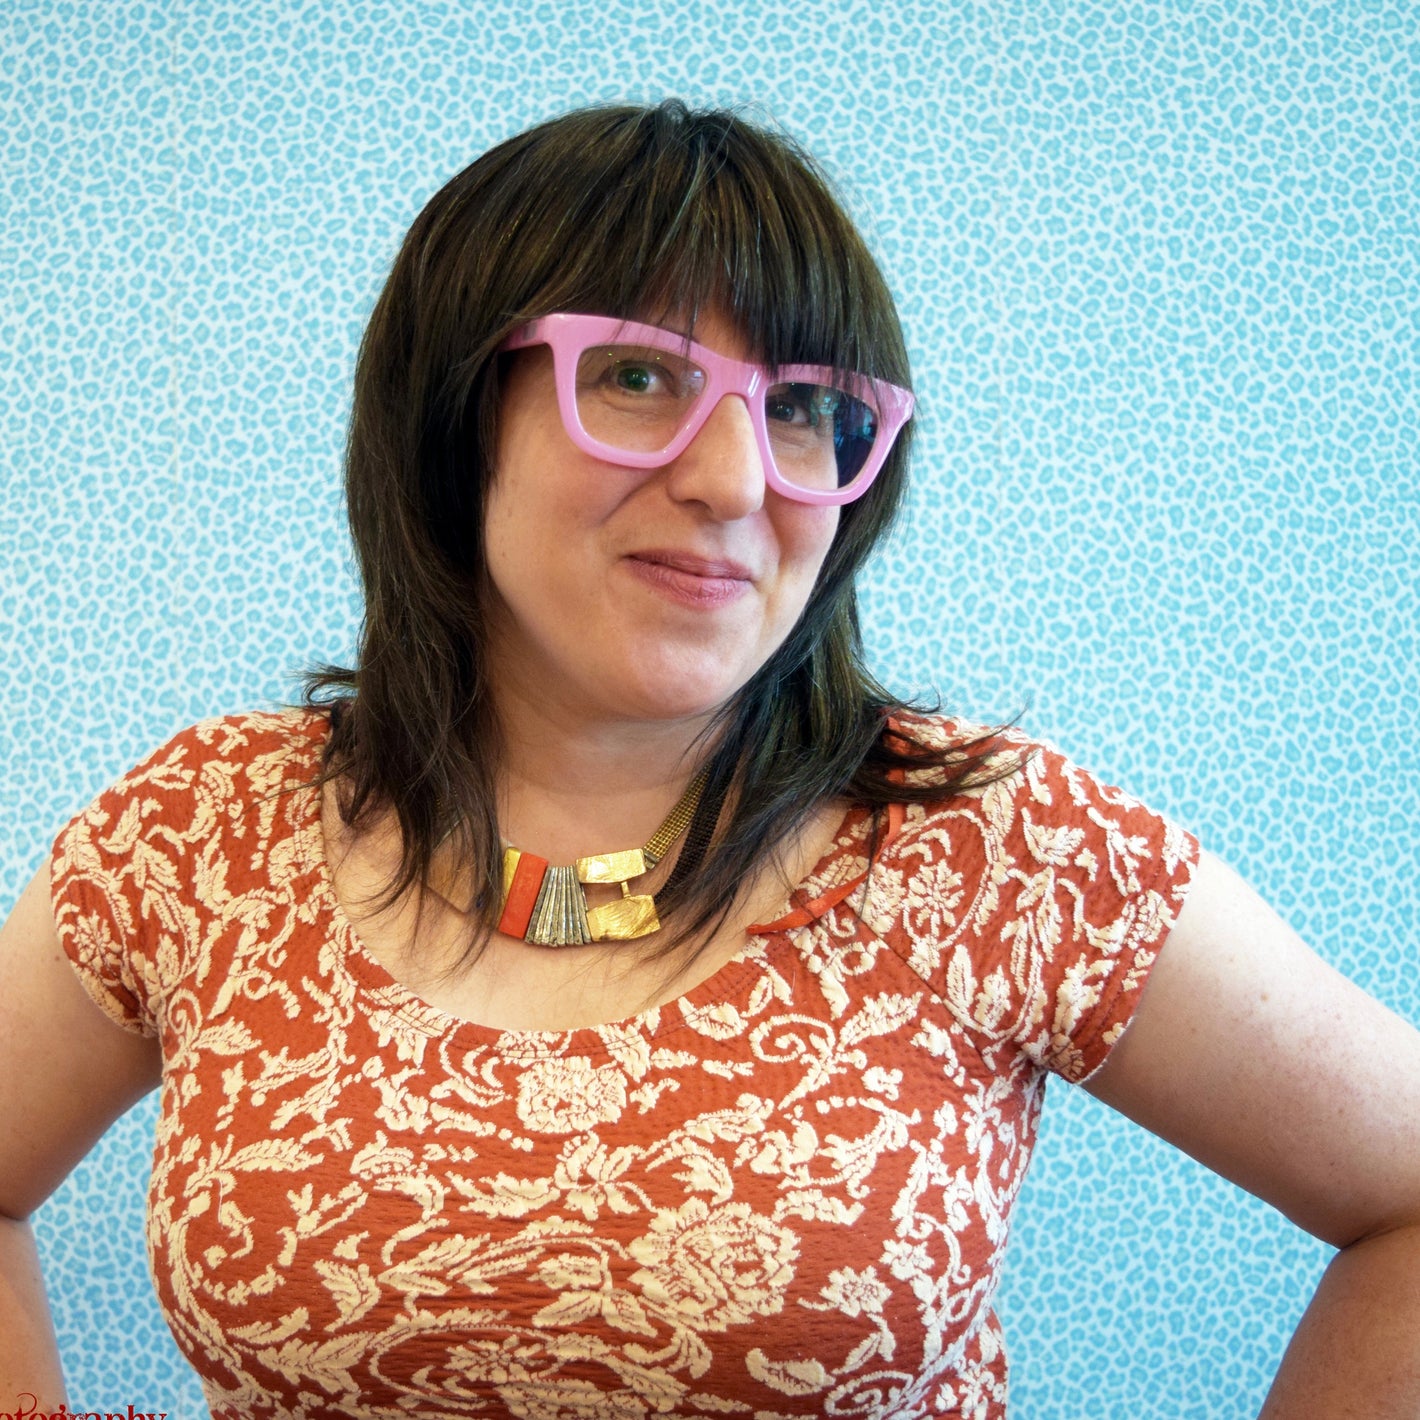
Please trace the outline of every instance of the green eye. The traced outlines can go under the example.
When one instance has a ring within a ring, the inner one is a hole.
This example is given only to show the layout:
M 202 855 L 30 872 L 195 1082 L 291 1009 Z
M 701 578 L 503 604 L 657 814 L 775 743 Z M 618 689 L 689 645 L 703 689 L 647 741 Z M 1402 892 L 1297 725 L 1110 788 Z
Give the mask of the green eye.
M 651 372 L 644 364 L 620 367 L 616 373 L 616 382 L 618 387 L 633 393 L 645 393 L 651 388 L 653 377 Z

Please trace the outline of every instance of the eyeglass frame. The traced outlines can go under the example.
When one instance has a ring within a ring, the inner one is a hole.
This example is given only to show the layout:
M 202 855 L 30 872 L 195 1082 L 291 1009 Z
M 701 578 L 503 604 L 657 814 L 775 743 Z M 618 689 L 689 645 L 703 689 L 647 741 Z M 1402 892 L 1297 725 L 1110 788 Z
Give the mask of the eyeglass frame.
M 575 445 L 595 458 L 632 468 L 649 469 L 668 465 L 686 449 L 727 394 L 744 398 L 755 434 L 767 487 L 788 499 L 813 506 L 841 506 L 862 497 L 879 474 L 899 433 L 911 416 L 915 402 L 913 393 L 875 377 L 836 371 L 832 367 L 795 364 L 778 366 L 772 374 L 764 364 L 733 359 L 663 327 L 612 317 L 573 313 L 552 313 L 522 325 L 504 340 L 499 350 L 509 352 L 544 344 L 552 349 L 558 404 L 564 429 Z M 598 345 L 629 343 L 676 353 L 692 360 L 706 373 L 706 384 L 676 435 L 660 451 L 640 452 L 618 448 L 593 438 L 582 425 L 577 406 L 576 380 L 578 359 L 588 349 Z M 877 432 L 862 466 L 846 486 L 826 490 L 805 489 L 789 482 L 780 474 L 771 448 L 762 392 L 770 386 L 787 383 L 812 383 L 842 387 L 846 380 L 849 392 L 862 399 L 860 391 L 872 393 L 869 404 L 877 418 Z

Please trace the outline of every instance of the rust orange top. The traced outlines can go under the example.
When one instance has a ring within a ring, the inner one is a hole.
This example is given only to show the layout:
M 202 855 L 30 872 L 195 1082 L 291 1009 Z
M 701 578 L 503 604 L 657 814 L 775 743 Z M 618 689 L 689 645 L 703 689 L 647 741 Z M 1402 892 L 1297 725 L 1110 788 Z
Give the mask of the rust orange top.
M 1043 747 L 1006 781 L 894 815 L 897 830 L 863 879 L 871 815 L 854 809 L 782 920 L 757 927 L 738 956 L 679 1000 L 626 1021 L 566 1032 L 502 1032 L 446 1016 L 394 982 L 358 943 L 331 890 L 312 779 L 328 729 L 323 717 L 294 711 L 209 721 L 174 738 L 62 830 L 51 866 L 60 936 L 88 992 L 115 1021 L 160 1039 L 166 1066 L 149 1201 L 149 1239 L 160 1302 L 218 1417 L 715 1417 L 954 1417 L 997 1420 L 1005 1414 L 1006 1365 L 993 1304 L 1010 1213 L 1034 1142 L 1046 1071 L 1081 1080 L 1101 1063 L 1128 1021 L 1190 878 L 1197 847 L 1188 835 Z M 922 721 L 914 734 L 954 735 L 950 722 Z

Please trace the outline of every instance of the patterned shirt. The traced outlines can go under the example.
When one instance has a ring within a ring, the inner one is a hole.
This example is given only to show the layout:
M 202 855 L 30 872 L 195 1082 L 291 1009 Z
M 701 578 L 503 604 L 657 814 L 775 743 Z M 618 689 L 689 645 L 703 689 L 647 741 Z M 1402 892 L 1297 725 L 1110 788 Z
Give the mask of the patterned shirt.
M 1191 837 L 1049 750 L 1011 737 L 1022 764 L 1000 782 L 885 814 L 887 840 L 868 864 L 874 815 L 856 807 L 781 919 L 753 928 L 740 954 L 677 1000 L 621 1022 L 558 1032 L 498 1030 L 448 1016 L 396 982 L 362 947 L 338 903 L 324 854 L 316 776 L 329 725 L 320 714 L 293 712 L 211 720 L 177 736 L 70 822 L 56 842 L 51 875 L 61 939 L 88 992 L 117 1023 L 161 1040 L 164 1081 L 148 1202 L 148 1248 L 161 1306 L 217 1417 L 525 1417 L 530 1420 L 672 1417 L 1004 1417 L 1007 1367 L 993 1304 L 1011 1212 L 1032 1150 L 1047 1071 L 1080 1081 L 1100 1065 L 1133 1014 L 1150 964 L 1183 901 L 1197 850 Z M 910 719 L 914 738 L 962 736 L 960 724 Z

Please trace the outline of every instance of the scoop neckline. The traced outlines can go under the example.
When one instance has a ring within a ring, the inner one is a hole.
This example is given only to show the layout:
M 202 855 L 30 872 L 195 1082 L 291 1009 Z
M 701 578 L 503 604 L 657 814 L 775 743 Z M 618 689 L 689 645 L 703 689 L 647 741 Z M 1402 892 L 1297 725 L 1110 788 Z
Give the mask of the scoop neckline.
M 693 1026 L 691 1016 L 724 1003 L 751 977 L 763 974 L 770 954 L 792 949 L 788 935 L 797 929 L 772 925 L 793 911 L 796 899 L 813 896 L 811 889 L 836 858 L 851 848 L 843 840 L 861 827 L 862 805 L 850 804 L 814 867 L 786 894 L 780 910 L 756 933 L 747 932 L 744 944 L 715 971 L 672 999 L 627 1017 L 559 1030 L 519 1029 L 493 1026 L 454 1014 L 430 1002 L 395 976 L 368 950 L 345 911 L 336 891 L 323 830 L 320 785 L 307 782 L 303 785 L 304 813 L 297 830 L 311 838 L 305 858 L 315 866 L 317 898 L 336 947 L 335 960 L 363 994 L 426 1034 L 434 1027 L 440 1040 L 508 1058 L 609 1054 L 617 1042 L 636 1035 L 648 1043 Z M 329 734 L 329 717 L 317 716 L 316 732 L 307 742 L 317 764 Z

